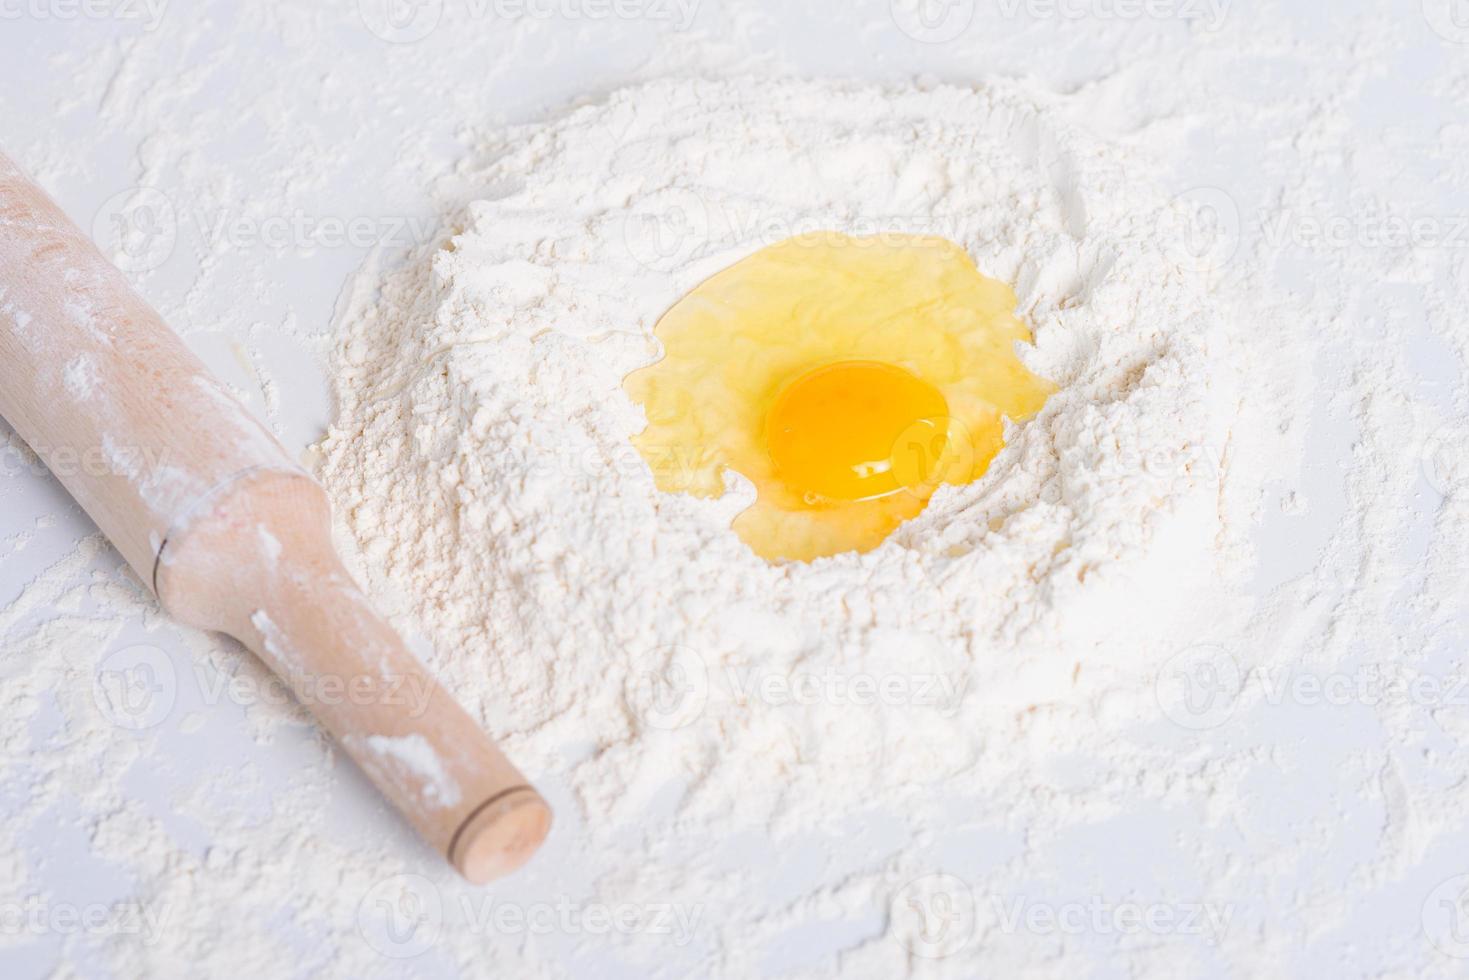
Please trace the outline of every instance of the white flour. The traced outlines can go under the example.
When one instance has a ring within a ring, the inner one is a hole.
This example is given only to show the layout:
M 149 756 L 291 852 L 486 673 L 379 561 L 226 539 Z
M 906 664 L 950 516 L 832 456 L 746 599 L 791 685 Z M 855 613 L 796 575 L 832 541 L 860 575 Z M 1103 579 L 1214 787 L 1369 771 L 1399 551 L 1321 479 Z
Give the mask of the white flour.
M 1465 377 L 1469 262 L 1440 196 L 1469 199 L 1469 131 L 1432 122 L 1469 97 L 1468 48 L 1426 45 L 1417 5 L 1334 3 L 1329 18 L 1298 4 L 1240 0 L 1188 25 L 1156 19 L 977 19 L 962 37 L 928 46 L 895 35 L 896 3 L 765 5 L 730 1 L 700 10 L 704 34 L 665 36 L 653 75 L 777 65 L 822 16 L 869 23 L 801 71 L 850 71 L 853 57 L 885 77 L 1012 75 L 1031 82 L 889 92 L 799 82 L 659 83 L 485 142 L 451 180 L 439 181 L 460 129 L 634 77 L 652 42 L 609 43 L 610 24 L 580 24 L 609 62 L 562 76 L 546 70 L 573 42 L 533 21 L 466 23 L 470 5 L 445 4 L 445 29 L 421 43 L 368 49 L 357 3 L 217 5 L 119 40 L 15 46 L 35 84 L 0 90 L 15 124 L 5 149 L 82 210 L 131 183 L 168 193 L 181 216 L 174 265 L 138 274 L 141 289 L 196 346 L 247 365 L 239 384 L 287 433 L 308 413 L 281 360 L 337 347 L 341 402 L 322 465 L 374 596 L 428 638 L 424 656 L 550 797 L 559 821 L 542 857 L 501 886 L 471 889 L 421 847 L 260 666 L 230 644 L 170 626 L 108 548 L 90 537 L 1 609 L 0 962 L 57 962 L 60 975 L 753 976 L 783 965 L 807 976 L 1078 976 L 1462 975 L 1465 950 L 1440 910 L 1462 895 L 1469 744 L 1462 676 L 1466 561 Z M 641 422 L 618 388 L 623 373 L 657 356 L 648 334 L 659 312 L 701 278 L 760 245 L 811 226 L 948 234 L 1016 288 L 1038 339 L 1026 362 L 1064 387 L 975 486 L 949 491 L 877 553 L 776 570 L 752 558 L 726 528 L 749 488 L 712 503 L 660 496 L 627 438 Z M 270 249 L 227 230 L 327 218 L 413 215 L 426 185 L 447 214 L 476 198 L 451 252 L 425 248 L 391 277 L 368 265 L 343 296 L 340 337 L 296 295 L 302 278 L 341 282 L 358 258 L 312 239 Z M 30 478 L 0 484 L 4 504 L 48 511 L 0 540 L 6 563 L 67 552 L 74 515 Z M 1169 209 L 1148 181 L 1182 158 L 1193 167 L 1176 187 L 1218 184 Z M 1384 217 L 1437 220 L 1437 239 L 1390 246 L 1378 238 Z M 1220 208 L 1224 241 L 1185 234 L 1196 203 Z M 109 915 L 104 928 L 65 929 L 59 917 L 80 903 Z M 101 169 L 107 142 L 136 153 L 128 174 Z M 8 476 L 35 466 L 14 443 L 0 454 Z M 386 749 L 404 766 L 433 766 L 408 743 Z M 87 392 L 92 371 L 74 364 L 66 382 Z M 1309 231 L 1347 222 L 1345 244 Z
M 1166 206 L 1123 151 L 1088 140 L 1019 87 L 874 89 L 814 82 L 658 82 L 549 123 L 511 131 L 477 184 L 494 189 L 448 248 L 394 276 L 356 319 L 342 349 L 339 421 L 324 445 L 324 473 L 379 592 L 399 591 L 438 651 L 433 664 L 493 727 L 526 734 L 513 747 L 529 772 L 569 773 L 586 854 L 610 852 L 677 785 L 669 827 L 716 838 L 768 828 L 780 839 L 835 830 L 846 815 L 868 807 L 907 812 L 911 832 L 942 824 L 944 807 L 963 799 L 972 819 L 1070 820 L 1089 807 L 1116 805 L 1117 786 L 1062 808 L 1012 769 L 1036 737 L 1052 751 L 1093 738 L 1099 722 L 1088 701 L 1123 677 L 1107 701 L 1111 726 L 1155 713 L 1150 670 L 1229 615 L 1229 583 L 1247 572 L 1244 533 L 1258 499 L 1262 423 L 1242 413 L 1267 376 L 1241 342 L 1238 315 L 1185 270 L 1184 216 Z M 1027 363 L 1062 386 L 1042 414 L 1019 429 L 982 482 L 940 492 L 927 511 L 873 553 L 772 568 L 739 543 L 728 522 L 750 497 L 747 485 L 716 502 L 660 494 L 628 439 L 643 425 L 619 383 L 657 354 L 650 332 L 658 315 L 701 279 L 765 243 L 823 227 L 852 232 L 939 232 L 967 246 L 986 273 L 1014 282 L 1038 342 Z M 959 974 L 998 964 L 977 949 L 948 962 Z M 897 969 L 903 946 L 875 944 L 873 969 Z M 675 900 L 688 904 L 712 898 L 693 874 Z M 1270 352 L 1276 368 L 1294 369 L 1284 345 Z M 1113 765 L 1139 766 L 1137 751 L 1119 751 Z
M 659 84 L 507 138 L 508 154 L 477 179 L 505 196 L 472 206 L 470 227 L 451 248 L 391 281 L 345 343 L 340 425 L 326 446 L 326 475 L 372 565 L 409 589 L 452 650 L 476 640 L 571 652 L 576 635 L 629 654 L 683 642 L 718 660 L 725 623 L 710 610 L 750 602 L 777 618 L 753 631 L 802 651 L 816 640 L 859 640 L 867 629 L 934 630 L 974 660 L 995 643 L 1052 645 L 1111 626 L 1143 576 L 1148 596 L 1189 594 L 1172 561 L 1145 560 L 1158 547 L 1187 558 L 1230 544 L 1241 505 L 1218 488 L 1235 446 L 1240 357 L 1218 304 L 1176 266 L 1185 246 L 1171 237 L 1178 222 L 1117 151 L 1097 148 L 1015 89 L 876 91 L 797 83 Z M 618 388 L 624 374 L 656 357 L 651 324 L 672 301 L 712 271 L 774 238 L 821 228 L 943 233 L 968 246 L 986 272 L 1018 284 L 1022 310 L 1038 330 L 1029 365 L 1063 387 L 1041 418 L 1016 432 L 989 480 L 942 494 L 922 517 L 876 554 L 773 569 L 745 552 L 726 527 L 748 494 L 709 504 L 656 494 L 628 439 L 643 423 Z M 1204 559 L 1184 563 L 1211 579 L 1222 570 Z M 1012 677 L 1025 657 L 1008 657 L 1001 674 Z

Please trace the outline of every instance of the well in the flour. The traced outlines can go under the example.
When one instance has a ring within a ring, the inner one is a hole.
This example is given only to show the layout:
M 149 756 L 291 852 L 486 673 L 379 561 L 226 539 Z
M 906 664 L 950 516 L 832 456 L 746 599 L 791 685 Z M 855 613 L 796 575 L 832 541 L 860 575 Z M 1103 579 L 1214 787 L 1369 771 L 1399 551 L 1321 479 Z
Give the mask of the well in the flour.
M 1013 346 L 1031 340 L 1030 330 L 1014 313 L 1017 297 L 1007 285 L 983 276 L 964 249 L 941 238 L 900 235 L 865 237 L 821 233 L 793 238 L 761 250 L 702 283 L 663 317 L 655 330 L 666 356 L 628 379 L 625 388 L 647 413 L 648 427 L 636 440 L 663 490 L 715 497 L 724 491 L 724 469 L 733 469 L 754 483 L 759 497 L 732 525 L 741 538 L 763 558 L 803 560 L 875 547 L 902 523 L 921 512 L 939 484 L 965 484 L 981 477 L 1004 444 L 1003 419 L 1023 420 L 1037 412 L 1054 388 L 1022 365 Z

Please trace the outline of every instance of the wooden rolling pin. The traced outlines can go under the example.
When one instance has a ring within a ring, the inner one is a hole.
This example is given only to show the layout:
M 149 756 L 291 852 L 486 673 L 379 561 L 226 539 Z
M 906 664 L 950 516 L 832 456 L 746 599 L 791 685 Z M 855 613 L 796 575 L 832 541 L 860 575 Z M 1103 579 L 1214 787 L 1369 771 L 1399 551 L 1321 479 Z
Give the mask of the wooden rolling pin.
M 468 879 L 479 884 L 518 867 L 536 850 L 549 830 L 550 812 L 544 801 L 456 701 L 433 680 L 355 585 L 333 548 L 328 497 L 267 430 L 220 384 L 62 211 L 4 155 L 0 153 L 0 413 L 48 465 L 173 616 L 185 624 L 236 636 L 282 678 L 417 830 Z

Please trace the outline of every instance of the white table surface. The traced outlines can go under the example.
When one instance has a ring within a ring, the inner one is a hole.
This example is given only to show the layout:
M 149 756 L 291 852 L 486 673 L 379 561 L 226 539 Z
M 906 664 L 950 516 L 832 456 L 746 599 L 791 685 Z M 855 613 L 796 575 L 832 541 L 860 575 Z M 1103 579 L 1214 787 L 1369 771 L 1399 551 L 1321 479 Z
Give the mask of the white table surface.
M 416 15 L 440 20 L 421 40 L 389 44 L 369 30 L 377 5 L 202 0 L 159 8 L 156 23 L 143 4 L 79 9 L 63 0 L 0 0 L 0 144 L 23 164 L 40 169 L 49 189 L 84 228 L 108 213 L 109 202 L 140 184 L 168 189 L 173 201 L 199 200 L 212 180 L 265 188 L 305 140 L 349 143 L 348 161 L 291 196 L 317 214 L 402 216 L 435 225 L 443 207 L 427 190 L 431 176 L 397 164 L 402 140 L 425 149 L 443 171 L 465 154 L 466 129 L 524 117 L 634 78 L 655 52 L 665 64 L 716 69 L 753 61 L 758 69 L 877 77 L 1027 75 L 1060 92 L 1140 57 L 1222 58 L 1216 36 L 1167 19 L 1086 21 L 1004 14 L 998 2 L 955 0 L 948 13 L 987 35 L 982 47 L 920 42 L 898 30 L 884 2 L 736 3 L 707 0 L 695 6 L 692 31 L 664 22 L 554 17 L 509 31 L 492 17 L 470 17 L 459 0 L 426 4 Z M 239 244 L 205 267 L 199 223 L 181 219 L 173 253 L 139 279 L 140 288 L 213 367 L 242 388 L 291 447 L 304 448 L 320 434 L 331 413 L 322 355 L 339 290 L 370 250 Z M 1469 28 L 1457 31 L 1452 1 L 1289 3 L 1239 0 L 1226 6 L 1233 25 L 1256 23 L 1307 43 L 1327 43 L 1366 15 L 1394 16 L 1413 40 L 1394 72 L 1366 89 L 1349 112 L 1372 143 L 1386 130 L 1428 137 L 1464 117 L 1465 102 L 1423 97 L 1420 80 L 1469 56 Z M 1389 886 L 1377 889 L 1350 916 L 1352 928 L 1305 936 L 1281 957 L 1280 976 L 1469 975 L 1469 961 L 1445 956 L 1426 935 L 1419 910 L 1438 882 L 1469 869 L 1469 835 L 1437 841 Z M 1310 569 L 1344 509 L 1343 474 L 1351 462 L 1353 429 L 1323 391 L 1301 485 L 1313 504 L 1306 515 L 1272 516 L 1261 531 L 1261 589 Z M 0 605 L 13 601 L 37 574 L 71 552 L 92 526 L 51 478 L 12 464 L 0 477 Z M 176 712 L 206 716 L 191 738 L 159 741 L 151 764 L 131 785 L 158 813 L 168 813 L 170 795 L 222 755 L 255 761 L 268 782 L 289 776 L 294 758 L 289 738 L 261 746 L 243 734 L 231 705 L 205 705 L 192 685 L 180 684 Z M 1301 775 L 1331 770 L 1352 738 L 1318 739 L 1320 717 L 1301 707 L 1272 717 L 1289 764 L 1260 771 L 1260 797 L 1289 800 L 1298 813 L 1340 803 L 1338 783 Z M 31 835 L 26 855 L 55 899 L 78 904 L 115 900 L 118 882 L 74 831 Z M 1223 186 L 1240 201 L 1268 201 L 1279 176 L 1251 164 L 1248 134 L 1213 142 L 1194 140 L 1174 184 Z M 869 917 L 791 936 L 768 952 L 769 967 L 812 965 L 827 952 L 883 926 Z M 42 929 L 22 944 L 0 945 L 0 976 L 45 977 L 60 966 L 65 937 Z M 344 780 L 333 791 L 345 834 L 360 826 L 397 834 L 364 782 Z M 1463 380 L 1426 324 L 1410 351 L 1425 386 L 1439 386 L 1446 401 Z M 1170 814 L 1142 812 L 1111 823 L 1120 875 L 1128 855 L 1170 832 Z M 366 128 L 339 133 L 332 103 L 356 93 L 379 100 L 382 111 Z M 1399 180 L 1416 201 L 1439 196 L 1447 213 L 1465 206 L 1452 186 L 1435 186 L 1432 172 L 1408 168 Z M 313 34 L 332 85 L 307 93 L 287 90 Z M 1378 837 L 1366 832 L 1335 836 L 1328 857 L 1345 867 L 1372 858 Z M 415 58 L 448 65 L 466 81 L 453 94 L 413 84 Z M 1421 314 L 1412 289 L 1386 282 L 1366 286 L 1368 298 L 1410 317 Z M 183 665 L 191 651 L 143 630 L 142 620 L 126 626 L 98 660 L 145 637 Z M 529 888 L 542 888 L 577 859 L 552 841 Z M 1270 919 L 1291 890 L 1283 880 L 1270 894 L 1240 897 L 1248 916 Z M 429 976 L 449 971 L 429 957 L 384 962 L 384 973 Z M 567 970 L 590 977 L 626 973 L 614 962 L 590 964 L 568 943 Z M 76 974 L 107 975 L 103 958 L 72 942 L 68 954 Z M 7 757 L 0 775 L 0 817 L 26 761 Z M 1102 937 L 1095 942 L 1094 976 L 1120 976 Z M 673 970 L 698 971 L 700 946 L 671 950 Z M 1422 510 L 1424 531 L 1437 498 L 1427 482 L 1418 498 L 1401 505 Z M 180 820 L 176 831 L 206 847 L 211 828 Z M 1289 815 L 1271 811 L 1250 818 L 1288 833 Z M 1380 801 L 1363 800 L 1361 817 L 1369 826 L 1381 820 Z M 1244 93 L 1264 87 L 1243 70 L 1235 81 Z M 241 360 L 239 341 L 263 353 L 254 364 Z M 1352 718 L 1334 718 L 1332 732 L 1354 731 Z M 261 377 L 274 381 L 278 404 L 261 391 Z M 1275 69 L 1289 76 L 1290 52 L 1284 48 Z M 0 902 L 24 900 L 0 882 Z M 288 112 L 287 132 L 266 132 Z M 104 553 L 97 565 L 115 569 L 118 560 Z M 113 96 L 156 104 L 117 105 Z

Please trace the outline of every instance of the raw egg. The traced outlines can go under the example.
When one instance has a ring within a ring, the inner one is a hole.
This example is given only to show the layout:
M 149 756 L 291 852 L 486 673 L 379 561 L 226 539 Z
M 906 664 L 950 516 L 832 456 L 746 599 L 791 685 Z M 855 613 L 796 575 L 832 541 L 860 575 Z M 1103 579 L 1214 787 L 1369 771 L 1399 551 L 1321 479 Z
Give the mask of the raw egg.
M 919 514 L 939 485 L 977 480 L 1003 446 L 1003 417 L 1022 422 L 1040 409 L 1055 387 L 1025 368 L 1014 347 L 1033 338 L 1015 312 L 1016 296 L 1006 284 L 983 276 L 964 249 L 942 238 L 910 236 L 853 237 L 826 232 L 795 238 L 764 248 L 704 282 L 667 312 L 654 329 L 665 356 L 626 378 L 625 391 L 645 410 L 648 426 L 634 441 L 662 490 L 713 498 L 725 492 L 725 470 L 734 470 L 755 484 L 757 500 L 734 520 L 733 529 L 756 553 L 769 560 L 803 560 L 875 547 L 903 522 Z

